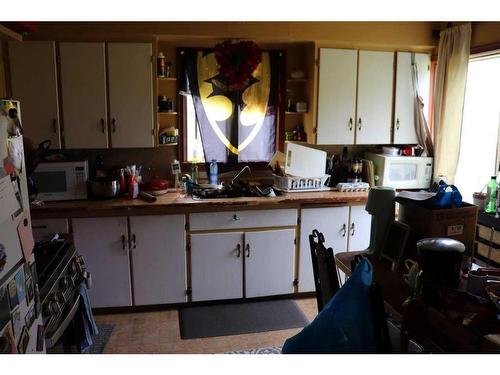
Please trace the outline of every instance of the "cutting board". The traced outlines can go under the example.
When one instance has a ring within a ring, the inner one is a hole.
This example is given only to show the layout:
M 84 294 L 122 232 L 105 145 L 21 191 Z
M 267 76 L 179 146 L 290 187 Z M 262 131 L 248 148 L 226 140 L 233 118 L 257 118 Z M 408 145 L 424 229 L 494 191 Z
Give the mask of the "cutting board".
M 293 143 L 286 143 L 286 150 L 285 173 L 289 175 L 303 177 L 320 177 L 325 175 L 327 154 L 325 151 L 317 150 L 313 148 Z

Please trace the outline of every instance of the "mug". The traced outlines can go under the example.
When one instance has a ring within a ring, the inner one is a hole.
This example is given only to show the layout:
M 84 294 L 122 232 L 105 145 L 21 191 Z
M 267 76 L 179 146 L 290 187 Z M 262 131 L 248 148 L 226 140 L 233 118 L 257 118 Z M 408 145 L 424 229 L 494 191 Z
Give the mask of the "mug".
M 417 285 L 417 276 L 419 273 L 419 266 L 417 262 L 410 259 L 405 259 L 403 263 L 407 273 L 403 275 L 403 278 L 405 282 L 409 285 L 412 290 L 415 290 Z
M 485 295 L 485 289 L 488 285 L 492 285 L 494 283 L 500 282 L 500 277 L 498 276 L 489 275 L 483 271 L 479 270 L 474 271 L 469 271 L 468 274 L 467 291 L 472 294 L 484 297 Z

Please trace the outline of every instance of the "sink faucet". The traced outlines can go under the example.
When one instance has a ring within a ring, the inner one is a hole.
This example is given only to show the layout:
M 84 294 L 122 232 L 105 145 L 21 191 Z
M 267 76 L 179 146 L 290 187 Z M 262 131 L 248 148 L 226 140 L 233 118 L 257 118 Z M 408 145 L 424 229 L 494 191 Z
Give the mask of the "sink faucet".
M 250 174 L 251 172 L 251 170 L 249 166 L 247 165 L 245 165 L 235 176 L 231 181 L 231 184 L 234 184 L 234 181 L 237 180 L 240 175 L 246 170 L 248 170 Z

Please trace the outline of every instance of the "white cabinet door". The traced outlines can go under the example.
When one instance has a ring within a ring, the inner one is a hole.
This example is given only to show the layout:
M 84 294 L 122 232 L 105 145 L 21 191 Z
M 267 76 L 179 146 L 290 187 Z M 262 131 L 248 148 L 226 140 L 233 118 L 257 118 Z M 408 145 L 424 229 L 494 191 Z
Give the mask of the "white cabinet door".
M 108 50 L 109 103 L 111 124 L 111 144 L 112 148 L 136 147 L 154 147 L 153 122 L 153 97 L 152 74 L 152 45 L 148 43 L 108 43 Z
M 243 294 L 243 264 L 242 260 L 243 252 L 243 233 L 237 232 L 225 233 L 195 234 L 191 234 L 191 275 L 192 301 L 197 301 L 242 298 Z
M 388 144 L 391 140 L 391 123 L 393 88 L 393 68 L 394 52 L 366 51 L 359 51 L 357 111 L 358 118 L 356 124 L 356 144 Z
M 130 274 L 129 252 L 127 230 L 127 217 L 112 217 L 110 218 L 94 218 L 72 219 L 74 242 L 77 252 L 83 256 L 88 270 L 92 276 L 92 286 L 89 292 L 90 300 L 93 308 L 105 307 L 132 306 Z
M 317 144 L 354 144 L 354 129 L 356 98 L 357 58 L 357 50 L 332 49 L 322 48 L 320 52 L 319 81 L 318 113 L 317 128 Z
M 106 80 L 105 55 L 104 43 L 60 43 L 60 67 L 65 147 L 70 149 L 87 148 L 108 148 L 107 121 Z
M 9 42 L 9 54 L 12 90 L 12 97 L 21 101 L 21 119 L 25 136 L 32 140 L 35 145 L 47 139 L 51 141 L 51 148 L 60 148 L 61 144 L 59 127 L 58 96 L 57 89 L 55 43 L 51 41 L 23 42 Z
M 411 52 L 398 52 L 397 57 L 395 103 L 394 128 L 394 144 L 414 144 L 418 143 L 415 127 L 414 104 L 414 94 L 412 80 L 412 75 Z
M 185 215 L 166 215 L 158 216 L 130 216 L 130 243 L 131 249 L 134 301 L 134 305 L 143 305 L 177 303 L 185 302 L 186 277 L 185 254 L 186 250 L 185 235 Z
M 422 98 L 424 105 L 424 114 L 428 122 L 429 121 L 428 116 L 429 108 L 430 86 L 430 71 L 431 63 L 430 54 L 424 53 L 415 53 L 415 62 L 417 66 L 418 82 L 419 93 Z
M 371 215 L 365 210 L 365 206 L 360 205 L 358 206 L 351 206 L 350 211 L 350 221 L 348 234 L 349 238 L 348 245 L 348 251 L 361 251 L 367 249 L 369 245 L 370 241 L 371 219 Z
M 325 246 L 333 249 L 334 253 L 347 251 L 347 230 L 349 222 L 349 206 L 342 207 L 310 208 L 301 210 L 301 232 L 300 245 L 298 287 L 299 292 L 304 292 L 315 291 L 314 279 L 309 241 L 309 236 L 315 228 L 325 236 Z
M 245 285 L 247 298 L 276 295 L 293 293 L 295 242 L 295 229 L 287 229 L 285 230 L 277 230 L 250 232 L 245 232 Z

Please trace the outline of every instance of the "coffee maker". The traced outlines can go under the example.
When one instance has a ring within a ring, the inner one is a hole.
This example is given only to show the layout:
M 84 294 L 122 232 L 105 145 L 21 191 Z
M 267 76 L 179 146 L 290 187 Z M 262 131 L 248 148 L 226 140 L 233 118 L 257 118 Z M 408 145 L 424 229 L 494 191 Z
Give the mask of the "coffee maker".
M 348 161 L 348 173 L 347 182 L 357 183 L 358 182 L 362 182 L 362 169 L 363 163 L 361 159 L 352 159 Z

